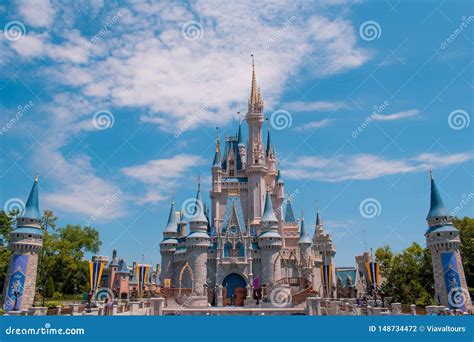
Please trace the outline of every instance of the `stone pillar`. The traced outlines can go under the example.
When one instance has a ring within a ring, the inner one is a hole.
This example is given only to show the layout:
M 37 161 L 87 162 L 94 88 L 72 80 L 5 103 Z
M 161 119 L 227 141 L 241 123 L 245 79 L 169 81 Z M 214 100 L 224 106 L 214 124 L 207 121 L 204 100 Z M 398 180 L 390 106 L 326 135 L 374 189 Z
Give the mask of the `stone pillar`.
M 411 304 L 410 307 L 411 315 L 415 315 L 417 314 L 416 311 L 416 306 L 415 304 Z
M 400 315 L 402 312 L 402 304 L 400 303 L 393 303 L 391 304 L 392 308 L 392 315 Z
M 246 299 L 249 303 L 251 301 L 253 296 L 252 297 L 253 291 L 252 287 L 249 283 L 246 287 Z
M 117 304 L 113 304 L 112 311 L 112 315 L 114 315 L 114 316 L 118 314 L 118 306 Z
M 138 315 L 139 303 L 140 302 L 135 301 L 134 302 L 130 302 L 130 315 Z
M 80 308 L 81 304 L 71 304 L 70 306 L 72 307 L 72 312 L 71 314 L 72 316 L 76 316 L 80 315 L 79 312 L 79 306 Z
M 223 307 L 223 286 L 221 285 L 219 285 L 217 291 L 217 306 Z
M 33 316 L 46 316 L 47 314 L 47 307 L 30 307 L 28 311 L 28 315 Z
M 56 306 L 57 311 L 57 315 L 60 316 L 62 312 L 62 306 Z
M 150 314 L 154 316 L 162 316 L 164 307 L 165 299 L 161 297 L 157 297 L 159 298 L 151 298 L 151 309 Z
M 321 316 L 321 298 L 319 297 L 308 297 L 306 301 L 307 311 L 308 311 L 308 315 L 313 316 Z

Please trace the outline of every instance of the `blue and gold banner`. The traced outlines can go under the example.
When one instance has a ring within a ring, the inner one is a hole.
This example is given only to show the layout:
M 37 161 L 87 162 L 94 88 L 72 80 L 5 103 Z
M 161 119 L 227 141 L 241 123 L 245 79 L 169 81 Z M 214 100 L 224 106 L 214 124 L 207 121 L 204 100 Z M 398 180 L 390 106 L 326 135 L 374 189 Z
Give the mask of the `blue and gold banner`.
M 366 262 L 367 273 L 368 273 L 370 283 L 373 287 L 377 287 L 379 285 L 380 281 L 380 267 L 378 262 Z
M 148 281 L 149 276 L 151 267 L 150 265 L 141 264 L 137 264 L 137 276 L 138 284 L 139 296 L 141 297 L 143 296 L 143 292 L 145 285 Z
M 16 310 L 20 310 L 23 297 L 23 293 L 25 292 L 26 283 L 26 279 L 28 260 L 28 255 L 14 255 L 12 265 L 11 272 L 11 276 L 9 282 L 4 305 L 4 311 Z
M 321 273 L 323 285 L 325 289 L 326 293 L 326 296 L 329 297 L 331 293 L 332 287 L 332 265 L 330 264 L 328 265 L 321 265 Z
M 89 261 L 90 281 L 90 287 L 92 291 L 95 291 L 99 285 L 105 265 L 105 261 Z

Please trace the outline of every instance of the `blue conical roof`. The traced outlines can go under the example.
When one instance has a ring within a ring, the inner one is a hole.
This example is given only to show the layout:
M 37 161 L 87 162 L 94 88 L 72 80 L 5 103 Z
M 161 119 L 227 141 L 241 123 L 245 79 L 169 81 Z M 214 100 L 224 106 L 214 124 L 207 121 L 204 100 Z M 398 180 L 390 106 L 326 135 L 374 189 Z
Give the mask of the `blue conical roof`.
M 216 151 L 214 156 L 213 163 L 213 167 L 221 167 L 220 163 L 219 162 L 219 156 L 218 151 Z
M 198 189 L 195 203 L 194 212 L 190 222 L 205 222 L 207 223 L 208 221 L 205 215 L 204 210 L 205 210 L 203 202 L 201 197 L 200 186 L 200 182 L 198 185 Z
M 177 216 L 175 210 L 174 200 L 173 199 L 171 206 L 169 214 L 168 221 L 166 227 L 164 231 L 167 232 L 178 232 L 177 220 Z
M 429 212 L 427 216 L 427 219 L 437 217 L 448 216 L 448 214 L 443 202 L 436 184 L 433 177 L 431 177 L 431 195 L 430 208 Z
M 238 131 L 237 140 L 239 145 L 243 144 L 242 136 L 241 127 L 241 122 L 239 122 Z
M 301 220 L 300 229 L 300 238 L 298 242 L 300 244 L 312 244 L 311 239 L 305 229 L 304 223 L 304 219 L 302 216 Z
M 273 148 L 271 144 L 270 131 L 271 130 L 268 130 L 267 135 L 267 141 L 266 152 L 266 156 L 269 156 L 270 151 L 273 151 Z
M 317 210 L 316 221 L 316 225 L 318 226 L 322 224 L 321 222 L 320 213 L 319 209 Z
M 284 183 L 283 179 L 282 178 L 280 170 L 279 169 L 277 174 L 276 181 L 278 183 Z
M 286 204 L 285 217 L 285 222 L 288 223 L 296 223 L 296 221 L 293 210 L 292 208 L 290 199 L 288 199 Z
M 265 200 L 264 211 L 262 216 L 261 221 L 272 223 L 277 223 L 278 221 L 274 213 L 271 198 L 269 191 L 267 191 Z
M 23 217 L 41 220 L 41 214 L 39 209 L 38 190 L 38 174 L 35 178 L 34 182 L 27 201 L 25 207 L 25 211 L 23 215 L 20 215 Z

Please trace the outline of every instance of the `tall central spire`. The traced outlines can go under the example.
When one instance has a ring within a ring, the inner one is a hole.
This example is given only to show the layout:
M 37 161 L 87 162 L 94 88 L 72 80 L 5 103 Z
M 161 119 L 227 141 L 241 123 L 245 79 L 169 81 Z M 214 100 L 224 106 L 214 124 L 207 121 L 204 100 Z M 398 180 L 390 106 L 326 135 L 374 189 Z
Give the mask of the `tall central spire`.
M 254 58 L 253 54 L 251 55 L 252 59 L 252 75 L 251 88 L 251 92 L 248 105 L 249 105 L 249 112 L 261 112 L 263 108 L 263 104 L 261 100 L 260 91 L 259 87 L 257 85 L 255 67 Z

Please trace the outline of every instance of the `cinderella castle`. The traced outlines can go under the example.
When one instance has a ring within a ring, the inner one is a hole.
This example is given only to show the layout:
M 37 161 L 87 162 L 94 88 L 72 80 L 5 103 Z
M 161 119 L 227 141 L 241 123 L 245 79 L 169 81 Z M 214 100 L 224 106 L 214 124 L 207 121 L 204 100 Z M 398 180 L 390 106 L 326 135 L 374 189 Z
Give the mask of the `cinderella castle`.
M 286 199 L 285 186 L 280 169 L 277 164 L 275 148 L 272 144 L 269 129 L 265 145 L 262 132 L 264 120 L 264 103 L 256 79 L 255 68 L 253 64 L 250 96 L 245 120 L 248 126 L 248 138 L 245 144 L 240 122 L 236 135 L 227 137 L 222 151 L 218 132 L 212 168 L 212 183 L 210 193 L 210 213 L 202 201 L 199 184 L 193 213 L 188 220 L 190 232 L 186 231 L 185 215 L 176 211 L 175 204 L 172 203 L 160 250 L 162 261 L 161 281 L 168 286 L 180 288 L 191 288 L 197 293 L 204 295 L 206 288 L 224 287 L 228 297 L 236 288 L 249 289 L 255 282 L 267 287 L 293 279 L 308 284 L 318 291 L 325 291 L 325 296 L 330 297 L 335 289 L 335 278 L 334 258 L 336 250 L 330 235 L 325 233 L 319 211 L 317 215 L 315 234 L 311 237 L 306 230 L 303 216 L 297 222 L 292 207 L 290 198 Z M 322 282 L 320 268 L 326 269 L 327 282 Z M 285 212 L 281 209 L 285 201 Z M 327 285 L 323 290 L 322 283 Z
M 134 292 L 156 294 L 178 299 L 185 295 L 192 300 L 181 305 L 202 306 L 246 305 L 260 295 L 257 290 L 275 306 L 303 304 L 311 294 L 326 298 L 360 298 L 369 294 L 380 285 L 377 263 L 373 261 L 370 253 L 366 252 L 355 257 L 356 267 L 335 267 L 334 260 L 336 249 L 330 234 L 325 232 L 320 213 L 317 209 L 314 233 L 311 237 L 302 213 L 300 219 L 296 219 L 291 203 L 292 195 L 285 194 L 285 185 L 276 158 L 276 151 L 272 144 L 269 129 L 265 145 L 262 136 L 264 118 L 262 97 L 256 81 L 255 69 L 252 64 L 251 90 L 245 120 L 248 126 L 248 141 L 243 143 L 242 126 L 240 122 L 236 136 L 227 137 L 222 151 L 218 133 L 211 171 L 210 207 L 203 203 L 199 181 L 196 198 L 192 202 L 192 210 L 177 210 L 173 199 L 160 246 L 161 262 L 153 271 L 152 266 L 134 263 L 130 269 L 123 259 L 117 260 L 115 250 L 112 262 L 105 257 L 96 257 L 91 264 L 101 268 L 96 281 L 116 293 L 115 298 L 128 299 Z M 427 245 L 431 252 L 435 287 L 435 300 L 438 305 L 470 312 L 472 308 L 460 253 L 460 235 L 443 203 L 435 181 L 431 175 L 431 201 L 429 213 L 426 219 L 429 227 L 425 234 Z M 33 306 L 35 297 L 38 260 L 43 244 L 44 234 L 41 224 L 42 216 L 39 207 L 38 175 L 36 176 L 24 210 L 16 219 L 16 225 L 10 235 L 9 247 L 12 251 L 3 291 L 4 311 L 23 311 Z M 102 268 L 106 277 L 101 279 Z

